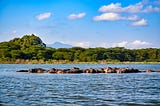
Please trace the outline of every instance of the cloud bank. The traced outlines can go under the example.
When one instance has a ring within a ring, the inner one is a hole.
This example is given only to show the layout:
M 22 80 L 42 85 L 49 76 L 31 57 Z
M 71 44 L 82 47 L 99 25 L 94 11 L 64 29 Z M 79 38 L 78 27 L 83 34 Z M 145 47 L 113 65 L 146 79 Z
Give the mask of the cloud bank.
M 131 5 L 124 7 L 122 7 L 121 3 L 112 3 L 108 5 L 104 5 L 99 8 L 99 11 L 102 12 L 113 12 L 118 13 L 122 12 L 131 13 L 137 13 L 141 12 L 142 13 L 155 12 L 159 12 L 160 10 L 160 8 L 158 7 L 154 7 L 151 5 L 144 7 L 143 3 L 141 2 L 137 3 L 133 5 Z
M 140 40 L 135 40 L 131 42 L 125 41 L 118 42 L 116 43 L 112 43 L 108 45 L 104 45 L 104 47 L 123 47 L 132 49 L 139 48 L 146 48 L 152 45 L 152 43 Z
M 127 41 L 116 42 L 110 43 L 103 42 L 95 43 L 87 41 L 71 42 L 70 41 L 67 43 L 66 41 L 66 44 L 70 44 L 71 45 L 77 47 L 89 48 L 90 47 L 102 47 L 106 48 L 115 47 L 123 47 L 131 49 L 146 48 L 153 46 L 152 45 L 152 43 L 146 41 L 140 40 L 136 40 L 132 41 L 129 41 L 131 42 Z
M 141 17 L 141 19 L 138 15 L 143 13 L 144 13 L 148 14 L 146 13 L 156 12 L 160 12 L 160 6 L 159 8 L 160 3 L 159 0 L 156 1 L 158 2 L 149 2 L 148 0 L 142 1 L 143 2 L 139 2 L 135 4 L 133 4 L 126 6 L 122 6 L 122 4 L 118 2 L 119 3 L 113 3 L 106 5 L 101 6 L 98 10 L 99 12 L 103 12 L 101 14 L 93 17 L 93 20 L 96 21 L 116 21 L 118 20 L 131 21 L 129 25 L 137 27 L 140 26 L 145 26 L 149 23 L 147 23 L 147 19 Z M 137 15 L 135 14 L 139 14 Z

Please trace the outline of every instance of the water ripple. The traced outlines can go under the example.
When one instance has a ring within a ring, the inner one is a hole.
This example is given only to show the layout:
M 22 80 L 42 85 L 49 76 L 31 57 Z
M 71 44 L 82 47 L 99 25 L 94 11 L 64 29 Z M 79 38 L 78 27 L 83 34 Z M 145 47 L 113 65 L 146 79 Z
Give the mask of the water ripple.
M 152 106 L 150 105 L 156 106 L 160 105 L 160 73 L 155 73 L 125 74 L 65 74 L 61 75 L 55 74 L 30 74 L 26 73 L 20 74 L 15 72 L 16 68 L 11 65 L 0 65 L 0 70 L 2 70 L 0 73 L 0 106 L 22 106 L 26 105 L 35 106 L 39 105 L 42 106 L 50 106 L 54 105 L 67 106 L 114 106 L 118 105 L 131 106 L 139 105 L 144 106 Z M 25 66 L 21 65 L 17 67 L 25 68 Z M 91 65 L 97 67 L 101 67 L 101 65 Z M 84 65 L 85 68 L 90 66 Z M 43 65 L 47 67 L 51 65 Z M 32 65 L 30 66 L 28 65 L 27 67 L 32 67 Z M 67 67 L 66 65 L 62 67 Z M 82 67 L 83 65 L 78 66 Z M 155 68 L 155 65 L 152 66 Z M 139 65 L 136 67 L 140 67 Z

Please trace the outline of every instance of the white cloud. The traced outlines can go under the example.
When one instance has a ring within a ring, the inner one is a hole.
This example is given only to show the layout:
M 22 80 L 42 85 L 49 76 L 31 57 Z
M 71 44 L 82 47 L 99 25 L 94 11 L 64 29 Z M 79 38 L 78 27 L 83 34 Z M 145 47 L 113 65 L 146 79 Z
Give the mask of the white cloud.
M 142 2 L 138 3 L 134 5 L 130 5 L 122 9 L 124 9 L 124 12 L 134 13 L 141 12 L 141 11 L 143 7 L 142 3 L 140 3 Z
M 114 13 L 104 13 L 98 16 L 96 16 L 92 19 L 95 21 L 110 21 L 123 20 L 127 20 L 134 21 L 139 19 L 140 18 L 136 15 L 131 16 L 127 17 L 121 16 L 120 14 Z
M 121 3 L 115 3 L 117 4 L 112 3 L 108 5 L 105 5 L 99 8 L 99 11 L 102 12 L 122 12 L 123 11 L 121 7 Z
M 70 14 L 68 17 L 68 19 L 72 20 L 77 19 L 84 18 L 82 17 L 86 16 L 86 13 L 81 13 L 77 14 Z
M 127 41 L 123 41 L 118 43 L 114 43 L 110 46 L 115 47 L 126 47 L 128 43 Z
M 144 41 L 138 40 L 136 40 L 132 42 L 131 45 L 136 46 L 141 46 L 150 45 L 151 43 Z
M 123 47 L 132 49 L 141 48 L 146 48 L 151 47 L 152 44 L 149 42 L 138 40 L 134 40 L 136 41 L 130 41 L 132 42 L 127 41 L 123 41 L 115 43 L 106 43 L 102 42 L 102 43 L 96 45 L 96 47 L 103 47 L 107 48 L 114 47 Z
M 133 26 L 146 26 L 147 24 L 147 20 L 143 19 L 140 20 L 132 23 L 130 24 Z
M 92 19 L 95 21 L 112 21 L 125 19 L 118 14 L 116 13 L 104 13 L 99 16 L 96 16 Z
M 128 41 L 120 41 L 122 42 L 112 43 L 108 43 L 102 42 L 94 46 L 99 47 L 109 48 L 112 47 L 126 47 L 130 44 L 129 43 Z
M 50 18 L 51 14 L 50 12 L 45 12 L 47 13 L 43 13 L 36 16 L 36 17 L 38 20 L 42 20 Z
M 140 3 L 137 3 L 133 5 L 129 5 L 125 7 L 122 7 L 121 3 L 114 3 L 116 4 L 112 3 L 108 5 L 104 5 L 99 8 L 99 11 L 102 12 L 112 12 L 116 13 L 123 12 L 131 13 L 146 12 L 144 13 L 151 12 L 159 12 L 160 10 L 160 8 L 158 7 L 154 7 L 154 9 L 151 5 L 147 6 L 144 6 L 144 3 L 142 2 L 138 2 Z
M 60 42 L 71 45 L 74 47 L 81 47 L 85 48 L 94 47 L 93 43 L 89 41 L 74 41 L 68 40 L 70 41 L 60 41 Z
M 130 16 L 126 19 L 129 20 L 134 21 L 139 19 L 140 18 L 136 15 L 132 15 L 134 16 Z
M 134 5 L 130 5 L 126 7 L 123 7 L 122 8 L 121 3 L 114 3 L 116 4 L 112 3 L 108 5 L 105 5 L 99 8 L 99 11 L 102 12 L 117 12 L 115 13 L 120 12 L 125 12 L 134 13 L 139 12 L 142 8 L 143 7 L 141 3 L 138 3 Z
M 96 43 L 95 47 L 102 47 L 106 48 L 110 46 L 109 45 L 108 43 L 100 42 L 102 43 L 97 44 L 99 43 Z
M 142 11 L 146 13 L 151 12 L 159 12 L 160 10 L 160 8 L 151 6 L 151 5 L 148 6 Z
M 87 48 L 91 46 L 91 43 L 87 41 L 88 42 L 82 41 L 84 42 L 78 42 L 73 45 L 75 46 Z

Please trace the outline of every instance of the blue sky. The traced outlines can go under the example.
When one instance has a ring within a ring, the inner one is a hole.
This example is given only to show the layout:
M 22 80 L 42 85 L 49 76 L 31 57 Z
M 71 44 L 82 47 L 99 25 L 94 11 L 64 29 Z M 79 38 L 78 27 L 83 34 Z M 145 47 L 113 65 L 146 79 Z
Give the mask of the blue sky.
M 76 46 L 87 47 L 114 47 L 139 48 L 148 48 L 150 47 L 155 48 L 160 48 L 160 0 L 0 0 L 0 35 L 1 37 L 0 42 L 9 40 L 15 37 L 21 37 L 26 34 L 35 34 L 39 36 L 45 43 L 49 44 L 53 43 L 57 41 L 64 43 L 69 44 Z

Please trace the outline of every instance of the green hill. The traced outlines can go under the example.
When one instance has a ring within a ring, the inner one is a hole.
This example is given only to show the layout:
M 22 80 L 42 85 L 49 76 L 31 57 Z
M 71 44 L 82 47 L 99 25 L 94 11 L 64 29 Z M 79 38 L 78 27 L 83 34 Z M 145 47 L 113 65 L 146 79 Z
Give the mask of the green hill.
M 15 38 L 7 42 L 1 42 L 0 45 L 0 63 L 24 63 L 32 61 L 36 61 L 36 63 L 42 63 L 46 61 L 50 61 L 50 63 L 54 63 L 52 62 L 56 61 L 81 62 L 96 62 L 100 61 L 105 62 L 152 62 L 160 62 L 160 49 L 158 48 L 135 49 L 133 50 L 127 49 L 122 47 L 108 48 L 83 48 L 79 47 L 65 48 L 61 48 L 57 49 L 49 47 L 46 47 L 46 46 L 41 39 L 33 34 L 31 35 L 26 35 L 21 38 Z

